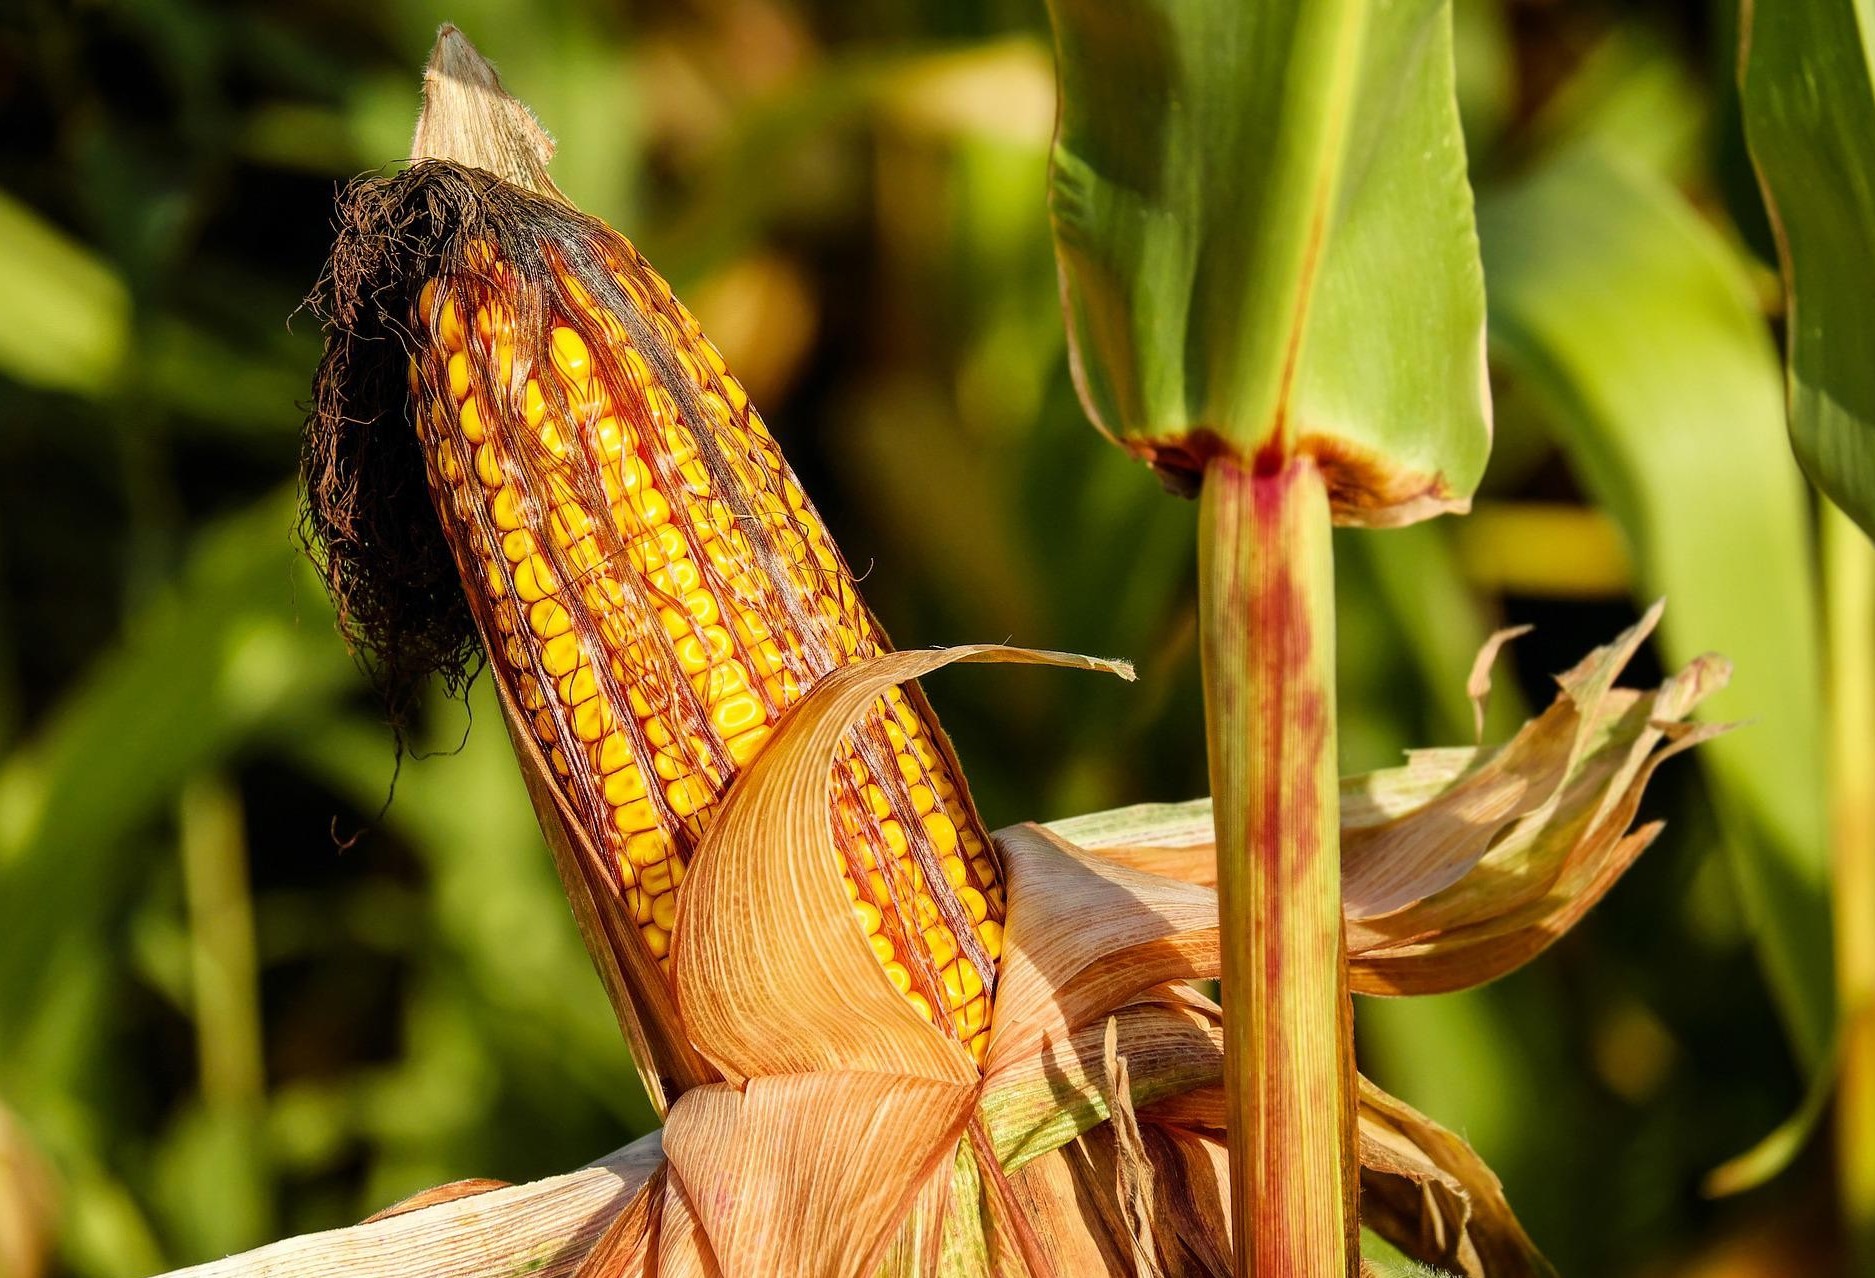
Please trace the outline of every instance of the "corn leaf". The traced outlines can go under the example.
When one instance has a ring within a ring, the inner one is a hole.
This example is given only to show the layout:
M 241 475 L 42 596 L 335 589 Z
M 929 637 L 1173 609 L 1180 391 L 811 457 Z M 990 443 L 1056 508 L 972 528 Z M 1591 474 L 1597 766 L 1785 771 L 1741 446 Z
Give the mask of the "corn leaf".
M 1777 238 L 1787 290 L 1789 428 L 1796 455 L 1815 483 L 1867 531 L 1875 536 L 1875 361 L 1869 357 L 1875 330 L 1875 48 L 1875 7 L 1866 0 L 1780 0 L 1741 6 L 1740 94 L 1747 138 Z
M 1345 522 L 1395 525 L 1466 504 L 1488 454 L 1490 426 L 1482 356 L 1483 295 L 1453 80 L 1450 5 L 1442 0 L 1341 0 L 1313 5 L 1176 3 L 1172 0 L 1053 0 L 1062 99 L 1052 167 L 1051 203 L 1076 382 L 1094 422 L 1172 475 L 1188 471 L 1219 438 L 1246 457 L 1271 444 L 1315 452 L 1329 474 L 1336 515 Z
M 1621 524 L 1635 555 L 1641 592 L 1672 602 L 1661 632 L 1666 658 L 1682 665 L 1707 648 L 1725 652 L 1739 676 L 1709 713 L 1753 724 L 1705 751 L 1739 886 L 1771 984 L 1799 1053 L 1813 1062 L 1828 1038 L 1833 999 L 1826 899 L 1827 850 L 1822 815 L 1816 601 L 1811 540 L 1801 482 L 1783 439 L 1775 354 L 1741 268 L 1723 241 L 1660 178 L 1580 147 L 1492 194 L 1479 209 L 1490 286 L 1493 352 L 1544 413 L 1583 479 Z M 1750 590 L 1751 607 L 1739 607 L 1740 589 Z

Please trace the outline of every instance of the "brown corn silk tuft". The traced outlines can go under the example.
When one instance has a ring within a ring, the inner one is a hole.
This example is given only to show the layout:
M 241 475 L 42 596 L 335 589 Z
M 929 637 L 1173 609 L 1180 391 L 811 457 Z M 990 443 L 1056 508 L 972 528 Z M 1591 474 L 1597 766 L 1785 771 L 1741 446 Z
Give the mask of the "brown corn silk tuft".
M 432 670 L 460 682 L 481 647 L 507 700 L 527 718 L 563 805 L 604 853 L 605 871 L 647 952 L 666 968 L 684 868 L 730 783 L 763 748 L 777 720 L 828 672 L 888 649 L 844 562 L 759 416 L 691 316 L 627 240 L 597 220 L 477 170 L 431 159 L 388 179 L 361 179 L 341 198 L 337 246 L 315 302 L 330 326 L 304 458 L 309 528 L 348 632 L 397 701 Z M 828 789 L 853 910 L 887 977 L 918 1010 L 982 1058 L 1005 913 L 1000 869 L 946 741 L 916 686 L 890 689 L 849 733 Z

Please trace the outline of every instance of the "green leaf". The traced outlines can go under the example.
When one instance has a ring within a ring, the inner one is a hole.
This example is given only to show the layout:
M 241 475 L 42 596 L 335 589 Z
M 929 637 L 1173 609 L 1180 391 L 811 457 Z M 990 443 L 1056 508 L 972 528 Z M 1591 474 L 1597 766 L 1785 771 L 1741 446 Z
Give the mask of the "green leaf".
M 1816 484 L 1868 532 L 1875 536 L 1875 361 L 1870 354 L 1875 335 L 1875 72 L 1871 71 L 1875 8 L 1868 0 L 1781 0 L 1742 6 L 1741 104 L 1748 141 L 1777 237 L 1788 293 L 1788 381 L 1791 439 L 1799 459 Z
M 8 304 L 15 321 L 0 327 L 0 372 L 32 386 L 97 396 L 113 382 L 121 368 L 129 342 L 130 298 L 121 279 L 93 254 L 14 197 L 0 191 L 0 276 L 8 280 Z
M 1801 1056 L 1814 1063 L 1828 1038 L 1832 1003 L 1821 780 L 1818 639 L 1813 551 L 1803 485 L 1784 445 L 1776 355 L 1741 265 L 1724 242 L 1664 180 L 1582 146 L 1481 202 L 1480 226 L 1491 293 L 1492 352 L 1538 403 L 1583 479 L 1622 526 L 1632 548 L 1642 597 L 1668 596 L 1661 642 L 1674 665 L 1716 649 L 1736 664 L 1735 682 L 1708 706 L 1715 719 L 1751 721 L 1705 749 L 1745 908 L 1753 917 L 1763 962 Z
M 1448 0 L 1342 0 L 1312 5 L 1180 3 L 1176 0 L 1053 0 L 1062 99 L 1052 167 L 1051 204 L 1078 388 L 1094 422 L 1172 477 L 1184 477 L 1221 445 L 1246 458 L 1268 447 L 1314 453 L 1328 475 L 1338 520 L 1390 525 L 1465 506 L 1488 454 L 1490 429 L 1482 350 L 1483 295 L 1456 98 Z

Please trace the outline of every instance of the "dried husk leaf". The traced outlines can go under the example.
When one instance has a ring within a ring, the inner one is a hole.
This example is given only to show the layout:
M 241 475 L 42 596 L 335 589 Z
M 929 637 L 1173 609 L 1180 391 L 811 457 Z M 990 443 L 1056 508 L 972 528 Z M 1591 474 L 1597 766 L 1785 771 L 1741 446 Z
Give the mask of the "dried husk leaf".
M 985 1092 L 980 1112 L 1002 1164 L 1012 1171 L 1109 1118 L 1111 1103 L 1109 1088 L 1102 1086 L 1104 1041 L 1109 1024 L 1114 1026 L 1129 1065 L 1129 1102 L 1140 1110 L 1219 1080 L 1222 1069 L 1222 1035 L 1217 1017 L 1151 1003 L 1133 1004 L 1116 1010 L 1105 1022 L 1092 1023 L 1000 1068 Z
M 1041 826 L 1021 825 L 996 834 L 1004 856 L 1010 903 L 1002 976 L 985 1066 L 986 1089 L 995 1089 L 1002 1071 L 1015 1069 L 1046 1042 L 1067 1040 L 1077 1029 L 1098 1020 L 1139 993 L 1167 981 L 1215 977 L 1218 964 L 1218 919 L 1214 891 L 1129 869 L 1081 851 Z
M 1543 1278 L 1554 1275 L 1508 1207 L 1500 1181 L 1462 1139 L 1362 1078 L 1360 1091 L 1363 1221 L 1414 1258 L 1448 1268 L 1472 1278 Z
M 934 1170 L 951 1168 L 959 1136 L 969 1117 L 975 1090 L 967 1084 L 857 1071 L 754 1077 L 742 1090 L 722 1083 L 691 1090 L 674 1106 L 664 1139 L 672 1175 L 681 1184 L 715 1255 L 728 1274 L 863 1275 L 874 1271 Z
M 1726 683 L 1730 667 L 1721 657 L 1703 656 L 1649 694 L 1612 684 L 1659 616 L 1658 604 L 1637 625 L 1562 676 L 1557 701 L 1509 744 L 1496 750 L 1467 747 L 1413 751 L 1404 766 L 1345 779 L 1340 790 L 1345 879 L 1349 900 L 1347 939 L 1353 991 L 1381 995 L 1447 992 L 1491 981 L 1528 961 L 1572 927 L 1607 891 L 1659 831 L 1658 823 L 1630 830 L 1651 773 L 1664 761 L 1726 729 L 1683 722 L 1698 703 Z M 1208 886 L 1216 882 L 1209 799 L 1182 804 L 1145 805 L 1054 823 L 1048 829 L 1121 866 Z
M 700 845 L 681 889 L 672 945 L 679 1005 L 692 1042 L 732 1083 L 763 1075 L 838 1070 L 865 1071 L 958 1083 L 975 1082 L 976 1065 L 957 1043 L 922 1020 L 891 985 L 856 925 L 840 879 L 826 791 L 838 747 L 848 728 L 884 690 L 957 662 L 1002 662 L 1057 665 L 1130 674 L 1130 667 L 1084 657 L 986 645 L 888 654 L 832 672 L 783 720 L 770 744 L 735 783 Z

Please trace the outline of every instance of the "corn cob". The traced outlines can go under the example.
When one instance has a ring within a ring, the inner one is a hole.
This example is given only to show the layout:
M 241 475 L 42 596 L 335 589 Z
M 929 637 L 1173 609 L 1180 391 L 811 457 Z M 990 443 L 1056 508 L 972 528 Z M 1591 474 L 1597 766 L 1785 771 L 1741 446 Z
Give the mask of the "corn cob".
M 882 652 L 886 641 L 861 601 L 850 573 L 746 394 L 666 284 L 621 236 L 606 231 L 596 263 L 543 239 L 514 244 L 483 237 L 421 287 L 411 314 L 410 390 L 431 492 L 497 673 L 524 711 L 567 799 L 605 843 L 625 906 L 649 952 L 666 965 L 684 868 L 731 781 L 764 747 L 779 717 L 834 667 Z M 854 913 L 886 975 L 920 1014 L 951 1033 L 981 1060 L 1002 937 L 1003 898 L 996 859 L 920 695 L 893 688 L 850 733 L 828 791 Z

